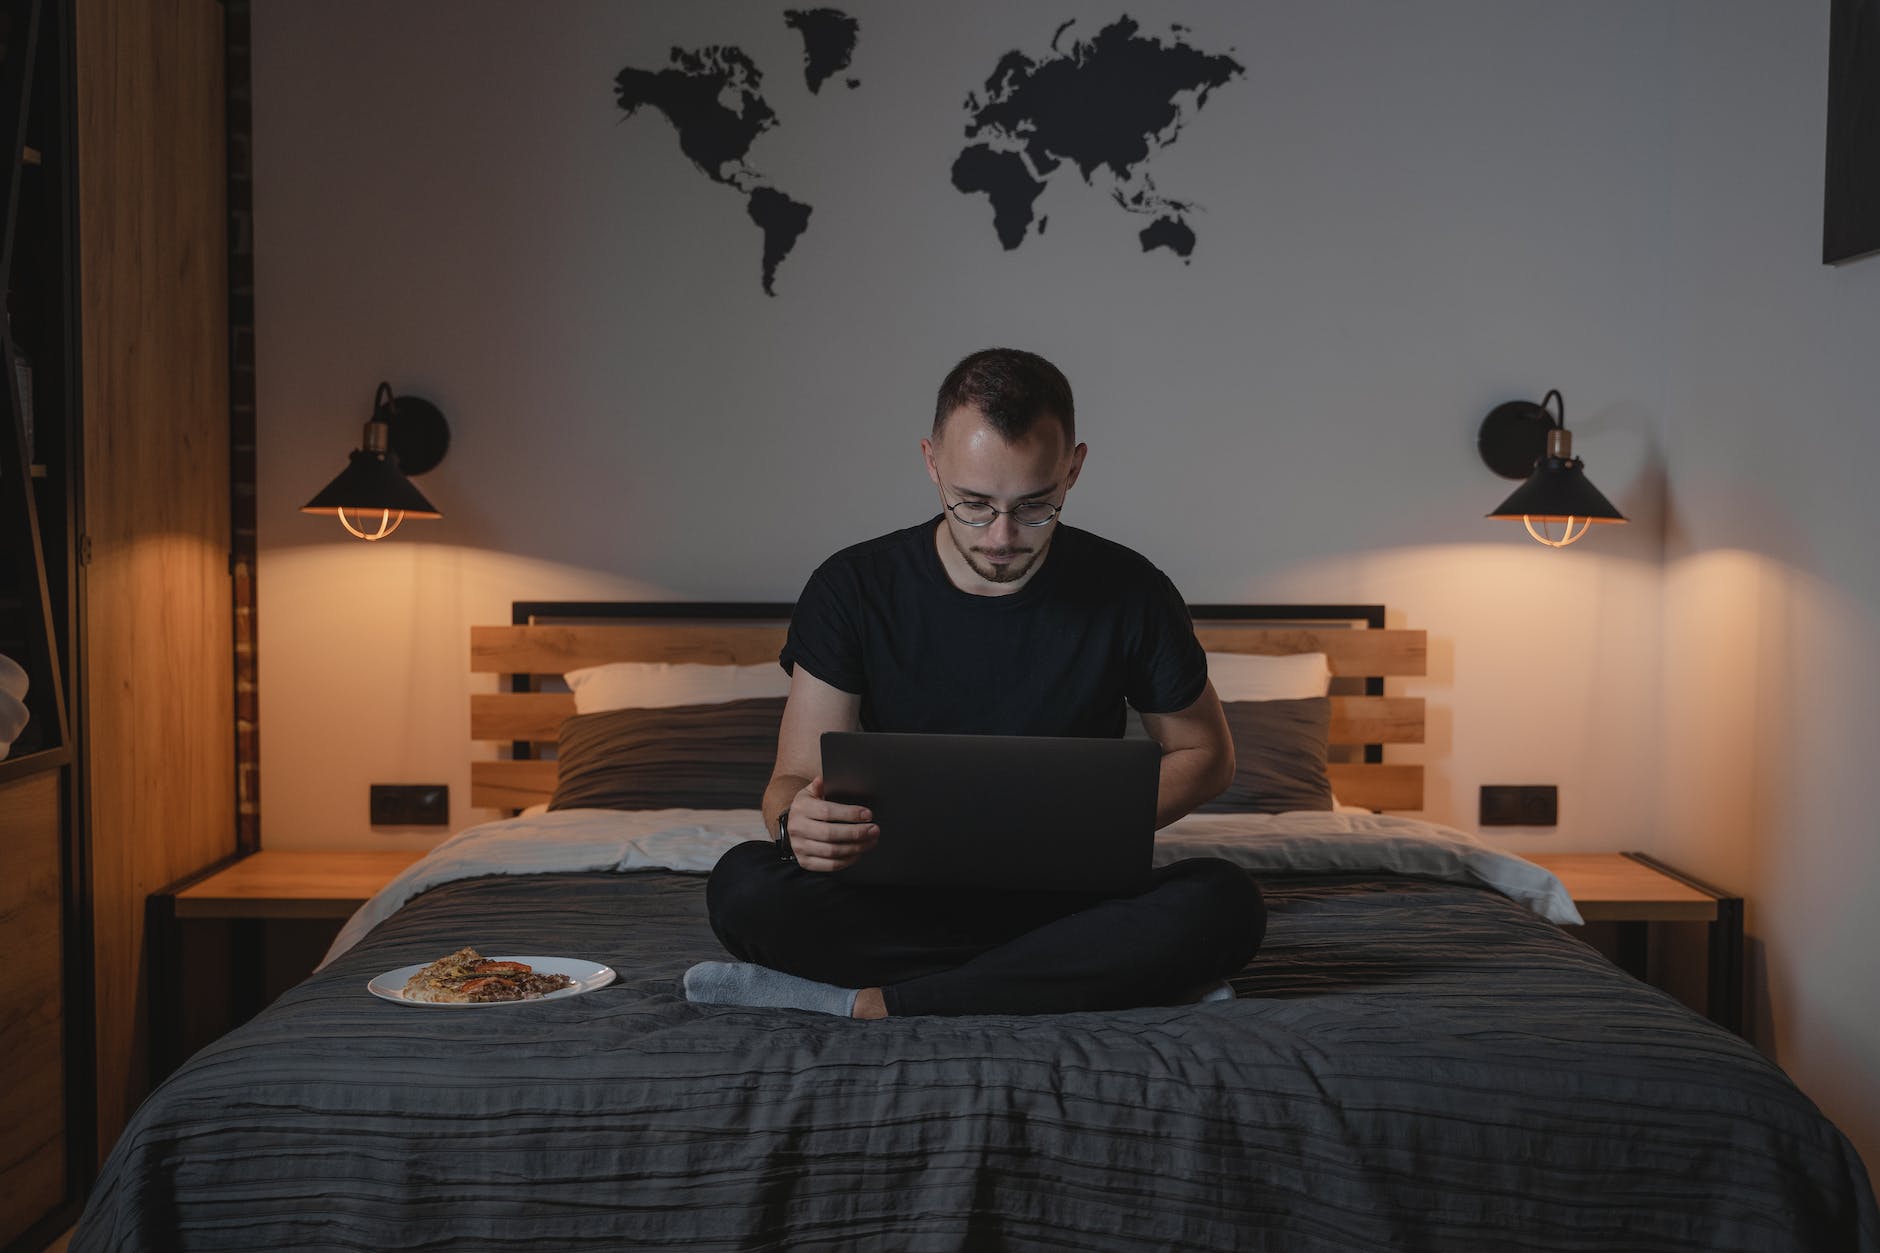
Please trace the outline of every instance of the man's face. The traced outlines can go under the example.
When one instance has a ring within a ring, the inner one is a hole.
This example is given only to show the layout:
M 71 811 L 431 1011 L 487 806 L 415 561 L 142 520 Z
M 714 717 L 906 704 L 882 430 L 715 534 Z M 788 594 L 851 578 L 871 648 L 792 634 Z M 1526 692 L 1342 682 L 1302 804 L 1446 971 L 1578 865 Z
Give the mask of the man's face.
M 943 507 L 963 501 L 984 501 L 1005 512 L 1031 500 L 1062 504 L 1080 472 L 1087 446 L 1070 447 L 1062 425 L 1054 419 L 1039 420 L 1018 442 L 1006 442 L 973 407 L 954 410 L 943 425 L 938 440 L 923 439 L 922 448 L 928 472 L 940 492 Z M 1057 527 L 1056 521 L 1038 527 L 1021 526 L 1009 513 L 1001 513 L 990 525 L 972 528 L 959 522 L 949 510 L 943 518 L 948 535 L 975 575 L 991 584 L 1022 582 L 1039 564 Z

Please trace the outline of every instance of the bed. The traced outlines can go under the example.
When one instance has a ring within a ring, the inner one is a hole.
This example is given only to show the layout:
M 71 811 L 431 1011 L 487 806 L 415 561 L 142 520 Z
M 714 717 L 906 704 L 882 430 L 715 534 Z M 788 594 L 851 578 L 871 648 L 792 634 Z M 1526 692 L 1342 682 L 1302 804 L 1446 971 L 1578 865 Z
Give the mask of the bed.
M 562 808 L 510 817 L 459 833 L 361 909 L 319 971 L 169 1077 L 137 1113 L 103 1169 L 71 1248 L 685 1249 L 1880 1250 L 1880 1225 L 1866 1171 L 1846 1139 L 1767 1058 L 1561 931 L 1573 908 L 1550 874 L 1461 834 L 1388 811 L 1420 808 L 1421 767 L 1383 760 L 1383 745 L 1421 740 L 1422 702 L 1385 693 L 1384 678 L 1422 672 L 1422 633 L 1387 629 L 1381 608 L 1196 606 L 1197 627 L 1212 654 L 1325 654 L 1338 683 L 1330 738 L 1348 749 L 1326 771 L 1349 812 L 1193 815 L 1158 835 L 1158 861 L 1205 853 L 1239 860 L 1262 884 L 1270 911 L 1266 946 L 1234 982 L 1237 1000 L 1109 1013 L 856 1022 L 790 1011 L 688 1005 L 676 984 L 687 965 L 724 956 L 704 920 L 703 876 L 722 849 L 763 832 L 750 807 Z M 576 709 L 551 676 L 621 661 L 748 666 L 774 659 L 786 606 L 646 606 L 518 605 L 515 624 L 472 631 L 473 669 L 508 677 L 507 690 L 473 696 L 473 737 L 507 745 L 508 758 L 473 762 L 473 803 L 520 810 L 552 797 L 567 754 L 544 755 Z M 617 983 L 570 999 L 460 1011 L 393 1005 L 365 994 L 370 977 L 474 943 L 486 953 L 574 953 L 615 967 Z

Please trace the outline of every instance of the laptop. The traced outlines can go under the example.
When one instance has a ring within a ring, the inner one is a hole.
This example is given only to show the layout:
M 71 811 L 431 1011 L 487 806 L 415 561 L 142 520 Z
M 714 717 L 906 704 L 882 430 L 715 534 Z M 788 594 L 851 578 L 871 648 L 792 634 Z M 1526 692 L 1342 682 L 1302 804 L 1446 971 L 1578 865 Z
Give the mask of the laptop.
M 874 848 L 839 874 L 846 881 L 870 885 L 971 887 L 1128 895 L 1147 889 L 1150 880 L 1161 749 L 1151 740 L 852 732 L 826 732 L 821 740 L 825 795 L 834 802 L 868 805 L 882 832 Z

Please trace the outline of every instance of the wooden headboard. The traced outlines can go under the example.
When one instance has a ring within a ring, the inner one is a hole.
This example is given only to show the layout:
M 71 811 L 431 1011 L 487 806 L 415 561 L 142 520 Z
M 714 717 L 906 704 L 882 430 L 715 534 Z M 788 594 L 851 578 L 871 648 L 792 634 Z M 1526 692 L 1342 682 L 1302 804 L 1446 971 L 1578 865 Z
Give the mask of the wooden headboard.
M 471 627 L 470 666 L 472 673 L 507 675 L 508 691 L 471 695 L 471 737 L 509 744 L 509 759 L 472 761 L 471 805 L 514 809 L 549 800 L 556 782 L 556 762 L 536 756 L 540 747 L 553 747 L 561 721 L 575 712 L 571 692 L 542 690 L 542 681 L 581 667 L 621 661 L 750 665 L 778 658 L 792 606 L 779 603 L 590 602 L 516 602 L 511 625 Z M 1198 637 L 1208 651 L 1272 655 L 1324 651 L 1335 679 L 1330 744 L 1352 748 L 1361 760 L 1332 762 L 1328 770 L 1339 801 L 1376 810 L 1421 810 L 1423 803 L 1423 766 L 1383 762 L 1384 745 L 1423 743 L 1425 719 L 1423 698 L 1385 696 L 1384 679 L 1426 673 L 1426 635 L 1422 630 L 1385 629 L 1383 606 L 1191 605 Z M 1362 687 L 1362 694 L 1336 694 L 1343 687 Z

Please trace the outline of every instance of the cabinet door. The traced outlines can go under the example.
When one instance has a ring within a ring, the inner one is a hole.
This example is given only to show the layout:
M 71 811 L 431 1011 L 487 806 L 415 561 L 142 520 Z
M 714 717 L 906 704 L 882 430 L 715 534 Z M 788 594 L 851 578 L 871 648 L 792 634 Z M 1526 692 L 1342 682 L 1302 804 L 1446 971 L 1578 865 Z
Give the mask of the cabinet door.
M 99 1152 L 107 1154 L 146 1090 L 143 922 L 147 894 L 234 851 L 236 840 L 232 581 L 229 572 L 230 502 L 222 10 L 216 0 L 131 4 L 116 0 L 78 0 L 75 29 L 82 400 L 83 525 L 92 558 L 85 568 L 84 655 L 87 824 L 91 878 Z
M 65 1185 L 60 819 L 62 769 L 55 767 L 0 784 L 0 953 L 5 953 L 5 978 L 0 980 L 0 1057 L 6 1060 L 5 1082 L 0 1084 L 0 1246 L 9 1242 L 64 1201 Z

